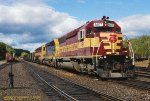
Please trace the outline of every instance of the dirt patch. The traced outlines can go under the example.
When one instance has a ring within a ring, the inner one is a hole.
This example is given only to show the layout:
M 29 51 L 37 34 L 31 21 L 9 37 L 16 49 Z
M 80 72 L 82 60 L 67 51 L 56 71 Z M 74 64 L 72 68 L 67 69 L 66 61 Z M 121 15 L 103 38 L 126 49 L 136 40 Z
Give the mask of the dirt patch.
M 149 62 L 149 60 L 143 60 L 145 61 L 141 61 L 137 62 L 136 60 L 135 64 L 135 67 L 141 67 L 148 68 Z

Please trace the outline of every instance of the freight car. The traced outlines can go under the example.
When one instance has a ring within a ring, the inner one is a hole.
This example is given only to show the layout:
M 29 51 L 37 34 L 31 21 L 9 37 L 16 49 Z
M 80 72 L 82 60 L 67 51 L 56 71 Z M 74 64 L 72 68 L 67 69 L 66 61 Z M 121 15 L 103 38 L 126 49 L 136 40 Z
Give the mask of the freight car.
M 73 69 L 79 72 L 85 72 L 89 74 L 95 73 L 102 78 L 109 78 L 126 77 L 130 77 L 134 76 L 134 53 L 131 44 L 128 40 L 127 37 L 122 35 L 121 29 L 119 25 L 114 21 L 109 20 L 109 18 L 104 16 L 103 17 L 103 18 L 99 20 L 95 20 L 87 22 L 87 23 L 80 27 L 68 33 L 63 36 L 48 43 L 42 46 L 35 50 L 35 56 L 37 60 L 43 63 L 60 68 L 66 68 Z M 125 40 L 123 40 L 123 37 L 125 37 Z

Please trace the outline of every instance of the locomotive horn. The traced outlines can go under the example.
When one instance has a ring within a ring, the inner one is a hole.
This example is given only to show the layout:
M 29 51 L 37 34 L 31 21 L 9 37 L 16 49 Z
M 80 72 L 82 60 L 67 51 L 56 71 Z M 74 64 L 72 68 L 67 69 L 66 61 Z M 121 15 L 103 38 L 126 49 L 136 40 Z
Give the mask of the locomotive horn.
M 104 16 L 103 15 L 102 20 L 105 20 L 106 18 L 106 16 Z

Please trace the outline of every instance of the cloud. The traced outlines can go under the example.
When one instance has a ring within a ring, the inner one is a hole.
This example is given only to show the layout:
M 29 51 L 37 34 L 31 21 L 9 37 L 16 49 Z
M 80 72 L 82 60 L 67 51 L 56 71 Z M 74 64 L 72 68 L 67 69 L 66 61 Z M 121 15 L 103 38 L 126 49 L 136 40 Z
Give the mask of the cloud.
M 13 42 L 13 40 L 7 36 L 6 36 L 2 33 L 0 33 L 0 42 L 3 42 L 7 44 L 12 44 Z
M 12 4 L 17 4 L 18 3 L 19 4 L 19 3 L 22 3 L 22 4 L 28 4 L 29 5 L 31 4 L 31 5 L 37 5 L 37 4 L 40 5 L 40 4 L 44 4 L 44 2 L 42 2 L 43 0 L 0 0 L 0 2 L 1 4 L 5 4 L 5 5 L 12 5 Z M 45 0 L 44 1 L 45 1 Z
M 57 11 L 53 8 L 47 5 L 41 0 L 0 0 L 0 15 L 1 13 L 0 20 L 0 41 L 1 41 L 13 46 L 13 47 L 27 49 L 32 51 L 36 48 L 45 43 L 49 42 L 53 39 L 59 37 L 76 28 L 82 25 L 86 21 L 81 21 L 74 17 L 66 13 Z M 130 37 L 135 37 L 144 34 L 150 34 L 150 15 L 132 15 L 134 16 L 130 16 L 119 19 L 118 23 L 121 27 L 123 31 L 123 34 L 127 34 Z M 77 0 L 78 2 L 82 3 L 86 2 L 83 0 Z
M 15 48 L 21 49 L 19 48 L 23 49 L 27 49 L 31 52 L 34 52 L 34 48 L 35 49 L 41 46 L 41 44 L 46 44 L 44 43 L 25 43 L 27 44 L 22 44 L 20 48 L 20 44 L 16 45 L 15 44 Z
M 125 17 L 119 20 L 118 23 L 121 27 L 123 32 L 123 34 L 129 35 L 127 36 L 129 37 L 135 37 L 143 35 L 150 35 L 150 26 L 149 28 L 150 24 L 150 15 L 133 15 L 131 16 Z
M 0 20 L 0 33 L 3 33 L 3 36 L 9 36 L 9 40 L 8 44 L 12 45 L 15 47 L 26 48 L 24 47 L 21 46 L 26 45 L 31 45 L 31 48 L 33 44 L 45 43 L 50 41 L 55 38 L 59 37 L 63 35 L 71 30 L 80 26 L 84 23 L 84 21 L 80 21 L 76 18 L 66 13 L 57 11 L 53 8 L 48 6 L 45 4 L 41 2 L 41 0 L 36 0 L 39 2 L 34 3 L 35 0 L 34 0 L 31 2 L 28 0 L 21 3 L 22 0 L 7 0 L 7 2 L 3 2 L 0 6 L 0 15 L 1 13 Z M 10 43 L 11 38 L 15 39 L 15 41 L 11 41 Z M 5 40 L 1 37 L 0 37 L 3 42 Z M 29 48 L 29 47 L 27 48 L 28 50 Z

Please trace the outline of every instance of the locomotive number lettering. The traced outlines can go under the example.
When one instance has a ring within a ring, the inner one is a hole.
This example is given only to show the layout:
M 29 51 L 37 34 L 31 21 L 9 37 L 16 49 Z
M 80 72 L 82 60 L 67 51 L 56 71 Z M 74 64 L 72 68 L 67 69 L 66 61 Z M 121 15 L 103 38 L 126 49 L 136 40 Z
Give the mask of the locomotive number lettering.
M 103 25 L 103 23 L 94 23 L 93 26 L 96 27 L 102 27 Z

